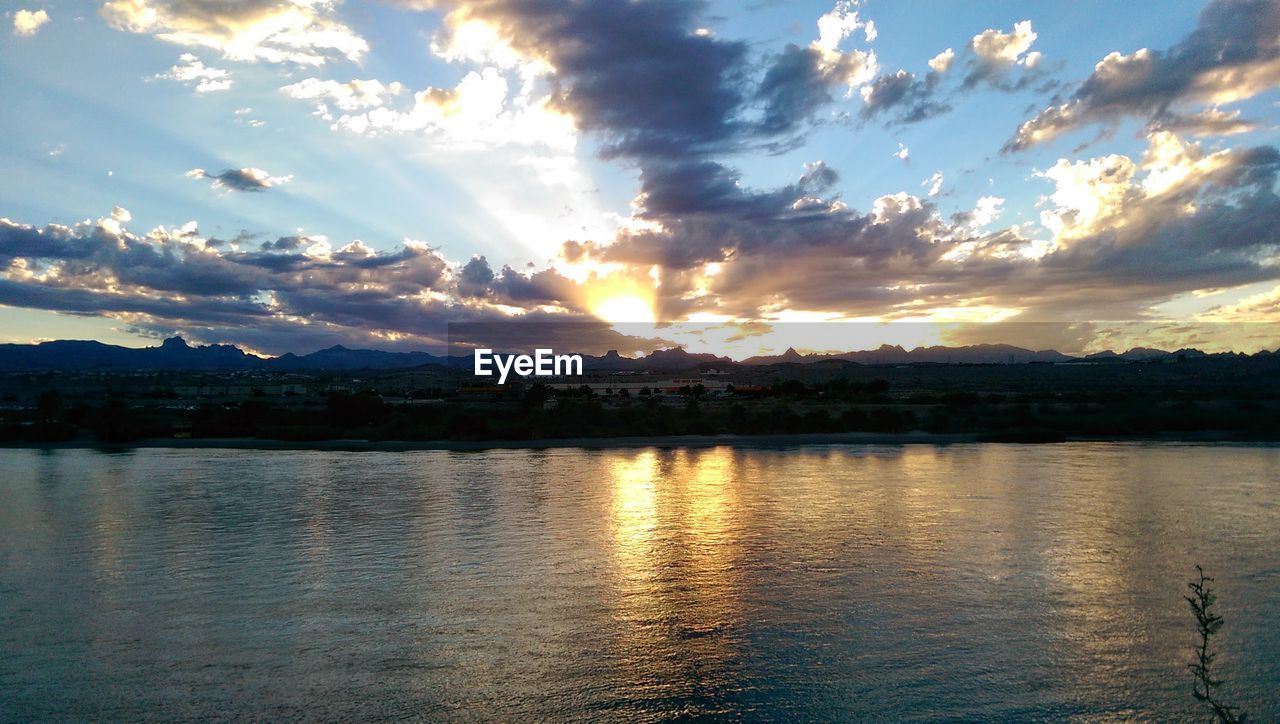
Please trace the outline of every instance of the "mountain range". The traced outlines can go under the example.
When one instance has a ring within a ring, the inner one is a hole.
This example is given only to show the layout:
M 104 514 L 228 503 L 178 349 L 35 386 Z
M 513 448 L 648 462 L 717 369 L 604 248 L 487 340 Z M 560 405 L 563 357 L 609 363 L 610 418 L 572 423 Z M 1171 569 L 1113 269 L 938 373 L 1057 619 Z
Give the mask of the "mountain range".
M 109 370 L 308 370 L 404 369 L 433 364 L 463 368 L 471 366 L 470 355 L 439 356 L 424 352 L 393 352 L 336 346 L 303 355 L 288 353 L 275 358 L 252 355 L 233 345 L 190 345 L 182 337 L 171 337 L 157 347 L 131 348 L 90 341 L 61 340 L 30 344 L 0 344 L 0 371 Z M 681 348 L 656 350 L 641 358 L 623 357 L 615 349 L 601 356 L 583 355 L 585 369 L 602 372 L 643 371 L 667 372 L 681 370 L 835 362 L 870 365 L 936 364 L 1118 363 L 1213 357 L 1240 358 L 1249 356 L 1236 353 L 1209 354 L 1189 348 L 1172 352 L 1140 347 L 1120 353 L 1105 351 L 1077 358 L 1052 350 L 1035 351 L 1009 345 L 985 344 L 957 347 L 933 346 L 908 350 L 900 346 L 884 345 L 876 349 L 832 354 L 801 354 L 792 348 L 780 355 L 752 357 L 738 362 L 726 357 L 705 353 L 691 353 Z M 1253 356 L 1273 356 L 1280 352 L 1260 352 Z
M 355 350 L 337 346 L 304 355 L 287 354 L 277 357 L 261 357 L 247 353 L 233 345 L 190 346 L 182 337 L 171 337 L 157 347 L 131 348 L 90 341 L 64 340 L 30 344 L 0 344 L 0 371 L 55 370 L 245 370 L 260 369 L 297 370 L 390 369 L 416 367 L 429 364 L 448 364 L 450 359 L 423 352 L 393 352 L 374 350 Z

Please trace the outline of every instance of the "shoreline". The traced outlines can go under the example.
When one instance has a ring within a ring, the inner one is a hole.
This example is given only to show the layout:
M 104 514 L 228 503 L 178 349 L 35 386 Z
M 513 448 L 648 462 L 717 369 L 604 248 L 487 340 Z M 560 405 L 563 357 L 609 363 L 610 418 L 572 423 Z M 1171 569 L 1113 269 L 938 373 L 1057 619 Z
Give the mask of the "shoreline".
M 695 435 L 553 438 L 529 440 L 435 440 L 413 441 L 345 439 L 304 441 L 275 440 L 252 438 L 150 438 L 124 443 L 102 443 L 90 440 L 83 441 L 2 443 L 0 449 L 34 449 L 38 450 L 81 449 L 119 450 L 136 449 L 219 449 L 295 451 L 306 450 L 331 451 L 474 451 L 504 449 L 629 449 L 655 447 L 673 447 L 696 448 L 724 446 L 749 447 L 790 447 L 810 445 L 857 444 L 950 444 L 975 442 L 978 436 L 967 434 L 937 434 L 921 433 L 817 433 L 750 435 Z
M 114 451 L 137 449 L 222 449 L 276 451 L 342 451 L 359 452 L 462 451 L 575 448 L 579 449 L 700 448 L 726 446 L 747 448 L 796 447 L 811 445 L 942 445 L 984 443 L 1001 444 L 1057 444 L 1061 442 L 1133 442 L 1275 444 L 1274 440 L 1243 440 L 1215 433 L 1198 433 L 1169 436 L 1117 437 L 1069 437 L 1057 441 L 1003 442 L 986 440 L 978 433 L 883 433 L 847 432 L 750 435 L 701 435 L 555 438 L 531 440 L 492 440 L 470 441 L 448 440 L 411 441 L 346 439 L 303 441 L 274 440 L 251 438 L 150 438 L 124 443 L 105 443 L 89 440 L 40 443 L 36 442 L 0 443 L 0 449 L 58 450 L 83 449 Z

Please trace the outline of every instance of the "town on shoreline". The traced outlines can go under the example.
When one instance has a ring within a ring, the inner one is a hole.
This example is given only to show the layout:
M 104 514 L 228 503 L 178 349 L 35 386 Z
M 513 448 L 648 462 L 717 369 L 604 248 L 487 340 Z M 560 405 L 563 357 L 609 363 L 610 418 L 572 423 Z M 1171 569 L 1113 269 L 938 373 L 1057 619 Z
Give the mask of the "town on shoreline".
M 687 444 L 773 439 L 779 444 L 803 444 L 804 440 L 911 442 L 1175 439 L 1264 441 L 1280 439 L 1280 354 L 1265 352 L 1249 355 L 1146 351 L 1056 362 L 993 349 L 963 348 L 946 352 L 957 362 L 901 362 L 784 355 L 748 364 L 675 350 L 656 353 L 640 362 L 611 355 L 589 359 L 584 376 L 526 378 L 514 375 L 501 386 L 446 358 L 389 357 L 348 349 L 315 363 L 278 367 L 209 365 L 198 349 L 166 341 L 170 360 L 131 367 L 108 364 L 36 364 L 0 369 L 0 445 L 134 445 L 361 446 L 414 449 L 560 445 L 559 441 L 611 441 L 611 446 L 682 440 Z

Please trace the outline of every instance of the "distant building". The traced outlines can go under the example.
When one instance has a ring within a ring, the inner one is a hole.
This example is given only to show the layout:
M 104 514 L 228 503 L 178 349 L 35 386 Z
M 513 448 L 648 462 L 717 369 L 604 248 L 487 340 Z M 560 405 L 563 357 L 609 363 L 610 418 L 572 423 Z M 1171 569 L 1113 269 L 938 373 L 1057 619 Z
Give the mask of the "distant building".
M 647 389 L 654 395 L 678 395 L 683 388 L 692 388 L 700 385 L 709 393 L 723 392 L 730 385 L 726 380 L 720 379 L 713 380 L 700 377 L 684 377 L 657 380 L 611 379 L 591 379 L 574 382 L 563 382 L 549 383 L 548 387 L 558 390 L 578 390 L 585 386 L 591 390 L 593 394 L 606 397 L 618 395 L 624 390 L 632 397 L 637 396 L 642 390 Z
M 302 395 L 307 393 L 306 385 L 297 384 L 253 385 L 239 384 L 233 385 L 202 385 L 178 386 L 174 388 L 174 393 L 180 398 L 221 397 L 241 397 L 264 396 L 276 397 L 288 395 Z

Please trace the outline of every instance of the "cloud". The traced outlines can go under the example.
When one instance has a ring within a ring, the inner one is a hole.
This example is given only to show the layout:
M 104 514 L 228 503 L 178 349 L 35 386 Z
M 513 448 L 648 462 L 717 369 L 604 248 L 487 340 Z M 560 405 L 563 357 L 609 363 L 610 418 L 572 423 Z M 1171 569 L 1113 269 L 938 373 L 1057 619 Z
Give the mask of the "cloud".
M 458 277 L 458 292 L 464 296 L 482 296 L 488 292 L 489 284 L 494 280 L 494 275 L 484 256 L 474 256 L 468 263 L 461 268 Z
M 955 57 L 955 54 L 952 48 L 949 48 L 939 53 L 928 61 L 928 65 L 931 70 L 938 73 L 944 73 L 948 72 L 952 65 Z
M 1234 115 L 1227 116 L 1215 106 L 1251 98 L 1266 90 L 1280 86 L 1280 6 L 1269 0 L 1213 0 L 1201 11 L 1196 28 L 1178 43 L 1164 51 L 1143 48 L 1128 54 L 1113 51 L 1096 64 L 1094 72 L 1067 98 L 1053 103 L 1019 128 L 1004 150 L 1019 151 L 1092 123 L 1112 125 L 1127 117 L 1170 128 L 1193 128 L 1203 133 L 1238 132 L 1248 125 Z M 1177 110 L 1184 105 L 1211 104 L 1210 108 L 1186 115 Z
M 423 132 L 437 137 L 443 142 L 454 146 L 482 148 L 513 144 L 542 146 L 558 150 L 572 150 L 576 142 L 576 134 L 572 118 L 556 110 L 547 96 L 537 97 L 528 87 L 513 95 L 507 76 L 496 67 L 467 73 L 453 89 L 431 87 L 414 94 L 408 108 L 390 107 L 388 99 L 399 94 L 403 86 L 394 82 L 384 86 L 376 81 L 355 81 L 345 84 L 286 87 L 286 92 L 298 97 L 326 98 L 339 108 L 351 111 L 334 119 L 334 111 L 322 102 L 319 111 L 321 116 L 332 121 L 332 127 L 360 134 Z M 352 92 L 352 83 L 365 84 L 359 94 Z
M 1016 64 L 1029 49 L 1038 36 L 1033 30 L 1030 19 L 1015 23 L 1013 31 L 1007 33 L 994 29 L 988 29 L 974 36 L 971 42 L 971 46 L 979 61 L 992 64 L 1009 65 Z
M 317 237 L 275 244 L 272 251 L 246 251 L 233 241 L 228 248 L 200 235 L 195 223 L 176 228 L 159 227 L 146 234 L 134 234 L 110 218 L 71 226 L 49 225 L 42 229 L 0 219 L 0 264 L 7 269 L 0 282 L 0 296 L 6 303 L 81 313 L 137 315 L 153 320 L 187 320 L 203 324 L 252 329 L 268 323 L 304 326 L 308 321 L 339 326 L 369 323 L 376 318 L 388 329 L 412 330 L 414 309 L 432 309 L 440 304 L 422 293 L 447 286 L 449 264 L 428 245 L 407 241 L 400 250 L 376 254 L 357 242 L 332 252 Z
M 1167 112 L 1150 124 L 1151 128 L 1180 132 L 1198 136 L 1221 136 L 1234 135 L 1251 131 L 1258 127 L 1256 123 L 1243 119 L 1239 110 L 1224 111 L 1215 107 L 1196 112 L 1184 113 Z
M 483 52 L 507 51 L 525 62 L 553 68 L 551 108 L 572 116 L 581 130 L 598 134 L 607 156 L 680 156 L 695 148 L 710 148 L 732 140 L 743 128 L 735 116 L 744 96 L 735 81 L 744 70 L 746 44 L 720 40 L 712 36 L 696 34 L 695 6 L 678 0 L 655 0 L 643 3 L 615 0 L 573 4 L 527 3 L 508 0 L 469 3 L 438 3 L 448 10 L 442 33 L 457 35 L 461 29 L 481 24 L 490 30 L 491 44 Z
M 1038 36 L 1033 30 L 1031 20 L 1016 22 L 1012 31 L 1004 32 L 994 29 L 988 29 L 974 36 L 970 43 L 972 58 L 968 71 L 962 83 L 962 88 L 972 88 L 983 83 L 1015 90 L 1026 85 L 1036 76 L 1025 76 L 1014 86 L 1007 85 L 1006 76 L 1011 69 L 1020 65 L 1028 69 L 1034 69 L 1039 63 L 1042 54 L 1027 52 Z
M 944 175 L 942 171 L 938 171 L 921 183 L 921 186 L 928 187 L 928 197 L 937 196 L 941 191 L 942 185 L 944 181 Z
M 1020 21 L 1009 33 L 990 28 L 974 36 L 963 50 L 963 61 L 967 71 L 956 88 L 945 81 L 958 56 L 950 47 L 927 61 L 929 70 L 922 78 L 904 69 L 883 73 L 860 89 L 864 103 L 859 115 L 864 120 L 885 119 L 888 125 L 917 123 L 952 111 L 951 97 L 984 89 L 1011 92 L 1021 90 L 1044 76 L 1040 69 L 1041 53 L 1028 50 L 1037 37 L 1029 21 Z M 1020 67 L 1022 72 L 1015 80 L 1010 74 Z
M 699 30 L 692 5 L 675 2 L 630 3 L 617 0 L 566 6 L 494 1 L 440 4 L 450 47 L 460 56 L 513 67 L 536 62 L 547 67 L 553 105 L 571 116 L 579 130 L 596 136 L 605 157 L 633 162 L 641 181 L 632 212 L 611 238 L 567 242 L 562 254 L 569 265 L 607 265 L 643 276 L 651 273 L 662 319 L 702 313 L 760 319 L 787 309 L 838 314 L 908 316 L 936 308 L 985 308 L 1011 314 L 1074 314 L 1094 310 L 1136 313 L 1157 299 L 1191 289 L 1216 275 L 1246 282 L 1278 272 L 1259 260 L 1272 253 L 1275 235 L 1254 220 L 1276 217 L 1274 194 L 1263 182 L 1274 170 L 1265 149 L 1239 150 L 1212 161 L 1155 163 L 1136 172 L 1128 182 L 1168 189 L 1150 196 L 1126 189 L 1114 214 L 1086 219 L 1089 202 L 1067 190 L 1073 182 L 1052 169 L 1041 178 L 1062 188 L 1047 195 L 1043 218 L 1059 224 L 1054 231 L 1031 224 L 998 227 L 1001 198 L 991 195 L 959 218 L 945 219 L 931 200 L 903 193 L 880 196 L 866 211 L 853 210 L 832 192 L 835 171 L 817 163 L 792 182 L 776 188 L 752 188 L 721 157 L 788 141 L 848 80 L 833 83 L 821 70 L 848 62 L 840 45 L 852 34 L 849 8 L 841 8 L 810 46 L 792 46 L 767 61 L 757 77 L 742 45 Z M 1031 24 L 1022 21 L 1010 31 L 985 31 L 963 49 L 966 72 L 955 92 L 1017 90 L 1043 71 Z M 499 272 L 477 261 L 468 272 L 494 278 L 472 292 L 491 300 L 507 280 L 512 290 L 534 279 L 530 274 Z M 894 72 L 890 81 L 869 80 L 866 98 L 889 99 L 891 90 L 929 84 L 930 80 Z M 1239 244 L 1196 258 L 1200 244 L 1213 223 L 1236 231 Z M 941 71 L 934 69 L 933 93 L 898 92 L 896 97 L 940 103 Z M 1165 275 L 1152 279 L 1151 260 L 1140 250 L 1180 260 Z M 1164 153 L 1165 140 L 1152 139 L 1153 153 Z M 885 103 L 885 109 L 911 108 L 913 103 Z M 925 187 L 940 195 L 940 176 Z M 1183 227 L 1196 228 L 1201 238 L 1180 233 Z
M 1001 212 L 1001 207 L 1006 199 L 995 196 L 985 196 L 978 199 L 973 210 L 958 214 L 953 217 L 953 223 L 966 226 L 975 231 L 987 226 L 997 219 Z
M 223 69 L 208 67 L 195 55 L 188 53 L 183 53 L 179 58 L 179 62 L 164 73 L 154 76 L 155 79 L 162 79 L 173 80 L 186 83 L 196 83 L 195 89 L 197 93 L 215 92 L 229 89 L 233 84 L 229 72 Z
M 110 0 L 102 5 L 100 12 L 110 26 L 121 31 L 150 34 L 164 41 L 187 47 L 203 47 L 221 52 L 226 59 L 245 62 L 291 63 L 316 67 L 336 58 L 358 62 L 368 50 L 368 44 L 349 27 L 335 19 L 338 0 L 134 0 Z
M 336 249 L 322 236 L 285 237 L 248 248 L 243 237 L 228 241 L 203 236 L 195 222 L 138 233 L 124 228 L 115 215 L 70 226 L 53 224 L 39 228 L 0 217 L 0 304 L 110 317 L 142 330 L 180 330 L 203 341 L 239 343 L 267 353 L 299 352 L 337 344 L 370 347 L 444 350 L 452 324 L 469 323 L 482 344 L 505 347 L 521 341 L 601 353 L 610 347 L 630 349 L 658 342 L 622 336 L 583 311 L 585 286 L 548 269 L 525 274 L 506 267 L 495 276 L 482 256 L 460 266 L 426 243 L 409 239 L 391 251 L 376 251 L 358 240 Z
M 401 94 L 405 89 L 401 83 L 395 82 L 384 84 L 376 79 L 341 82 L 311 77 L 280 88 L 281 92 L 292 98 L 317 101 L 320 114 L 327 120 L 333 120 L 333 107 L 345 111 L 355 111 L 383 106 L 390 99 Z
M 758 320 L 781 310 L 804 310 L 847 316 L 911 317 L 936 309 L 980 306 L 1043 321 L 1141 317 L 1155 303 L 1197 289 L 1280 278 L 1280 206 L 1274 188 L 1280 152 L 1268 147 L 1208 152 L 1167 132 L 1153 133 L 1142 159 L 1113 156 L 1056 163 L 1039 176 L 1055 187 L 1044 197 L 1041 221 L 1049 236 L 1026 224 L 993 229 L 1004 199 L 984 196 L 971 211 L 945 221 L 930 201 L 905 194 L 882 195 L 865 214 L 825 200 L 799 183 L 768 194 L 742 189 L 736 176 L 722 167 L 704 167 L 699 181 L 663 180 L 661 187 L 720 189 L 705 198 L 643 196 L 639 215 L 655 224 L 623 233 L 610 245 L 576 247 L 573 253 L 643 268 L 659 265 L 664 314 L 711 312 Z M 941 177 L 928 180 L 940 190 Z M 701 284 L 706 294 L 692 296 Z
M 565 257 L 611 265 L 610 277 L 569 275 L 557 267 L 495 270 L 483 256 L 455 263 L 424 242 L 408 241 L 391 251 L 376 251 L 358 240 L 341 247 L 322 236 L 296 236 L 250 244 L 246 235 L 225 241 L 204 236 L 195 222 L 138 233 L 124 227 L 131 215 L 119 208 L 97 221 L 39 227 L 0 219 L 0 304 L 111 317 L 144 327 L 198 330 L 204 339 L 239 342 L 282 352 L 326 339 L 385 347 L 439 345 L 450 322 L 586 321 L 594 289 L 643 288 L 655 293 L 660 319 L 680 319 L 700 313 L 767 321 L 795 313 L 905 319 L 954 315 L 1041 321 L 1141 318 L 1155 304 L 1201 289 L 1235 287 L 1280 279 L 1280 151 L 1270 147 L 1207 150 L 1168 131 L 1152 131 L 1142 157 L 1111 156 L 1057 161 L 1036 176 L 1050 187 L 1042 200 L 1041 225 L 998 226 L 1001 197 L 983 196 L 971 211 L 945 220 L 931 201 L 904 192 L 878 197 L 864 213 L 828 197 L 839 177 L 822 162 L 809 163 L 792 183 L 766 192 L 746 188 L 738 172 L 705 158 L 645 165 L 635 219 L 609 243 L 577 242 Z
M 1280 285 L 1270 290 L 1250 295 L 1231 304 L 1216 306 L 1197 316 L 1198 321 L 1237 323 L 1256 325 L 1260 323 L 1280 323 Z
M 334 125 L 363 133 L 408 130 L 461 134 L 512 113 L 518 98 L 531 99 L 593 137 L 604 157 L 623 161 L 638 174 L 639 190 L 615 234 L 566 242 L 562 261 L 539 268 L 518 269 L 479 257 L 458 262 L 416 245 L 379 253 L 356 241 L 341 247 L 322 236 L 288 237 L 262 245 L 203 238 L 195 228 L 133 235 L 116 218 L 70 228 L 13 226 L 0 250 L 8 255 L 6 298 L 137 315 L 191 317 L 154 306 L 182 297 L 200 310 L 198 324 L 225 331 L 240 320 L 263 319 L 255 328 L 344 334 L 374 328 L 403 339 L 427 339 L 445 319 L 542 315 L 550 319 L 577 319 L 590 308 L 591 289 L 609 275 L 653 293 L 662 320 L 707 313 L 761 320 L 792 312 L 904 318 L 955 309 L 1058 319 L 1105 313 L 1132 316 L 1173 295 L 1204 287 L 1251 283 L 1280 277 L 1276 256 L 1280 209 L 1274 188 L 1280 153 L 1266 147 L 1206 151 L 1167 128 L 1151 132 L 1143 158 L 1104 157 L 1052 163 L 1034 179 L 1046 185 L 1039 224 L 1001 224 L 999 196 L 984 196 L 969 212 L 945 218 L 936 202 L 944 179 L 937 173 L 916 194 L 887 193 L 856 210 L 839 197 L 837 171 L 815 160 L 782 185 L 756 189 L 726 158 L 787 147 L 838 91 L 861 88 L 894 112 L 913 103 L 888 101 L 891 89 L 934 84 L 962 85 L 982 62 L 991 66 L 970 89 L 1010 90 L 1036 71 L 1029 25 L 980 34 L 944 72 L 932 67 L 925 78 L 894 72 L 885 84 L 854 68 L 844 44 L 868 26 L 844 5 L 818 29 L 817 40 L 755 63 L 745 45 L 704 32 L 698 6 L 674 0 L 609 0 L 567 4 L 484 0 L 430 4 L 445 13 L 432 51 L 481 68 L 466 70 L 457 86 L 391 94 L 389 87 L 302 80 L 283 92 L 325 105 Z M 269 173 L 242 171 L 195 175 L 237 188 L 232 174 L 248 175 L 259 187 Z M 923 98 L 941 102 L 936 88 Z
M 888 114 L 893 122 L 904 124 L 919 122 L 951 110 L 950 104 L 937 98 L 935 93 L 941 73 L 931 72 L 922 80 L 904 69 L 878 76 L 870 85 L 863 87 L 861 93 L 864 103 L 860 113 L 864 119 L 871 119 L 883 114 Z
M 21 9 L 15 12 L 13 20 L 13 33 L 18 36 L 27 37 L 35 35 L 43 25 L 47 24 L 51 19 L 48 13 L 42 9 L 34 11 Z
M 851 90 L 870 81 L 878 70 L 875 52 L 867 50 L 842 51 L 840 47 L 853 32 L 861 28 L 868 43 L 878 36 L 873 23 L 861 20 L 851 3 L 842 1 L 818 20 L 818 38 L 805 47 L 790 45 L 772 61 L 755 92 L 755 98 L 763 107 L 763 118 L 760 123 L 760 130 L 768 135 L 791 132 L 818 110 L 833 101 L 832 90 L 841 87 Z
M 904 162 L 908 160 L 910 155 L 910 151 L 908 147 L 899 142 L 898 145 L 898 151 L 893 154 L 896 157 Z
M 211 174 L 203 169 L 198 168 L 188 171 L 185 175 L 191 178 L 201 178 L 210 179 L 214 188 L 236 191 L 259 192 L 292 181 L 293 175 L 276 177 L 261 169 L 253 168 L 228 169 L 218 174 Z

